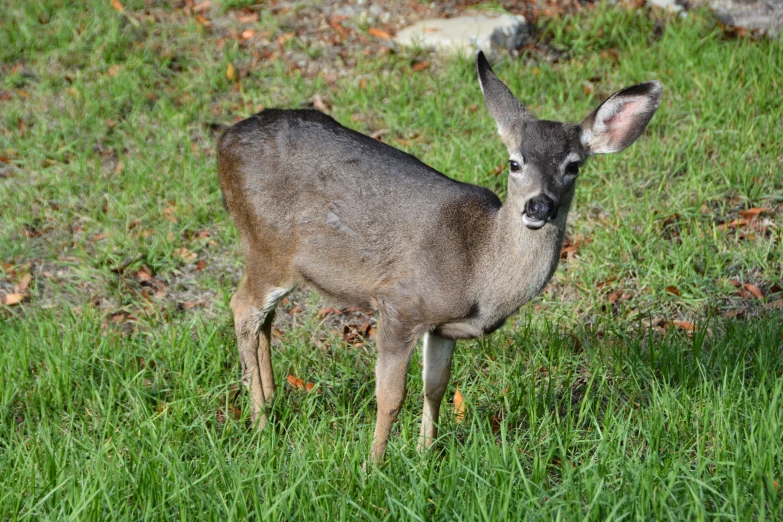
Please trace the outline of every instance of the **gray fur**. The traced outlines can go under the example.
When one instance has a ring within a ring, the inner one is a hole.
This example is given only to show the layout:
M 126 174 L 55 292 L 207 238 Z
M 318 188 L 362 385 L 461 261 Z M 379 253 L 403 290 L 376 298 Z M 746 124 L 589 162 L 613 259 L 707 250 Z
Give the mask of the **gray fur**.
M 489 190 L 450 179 L 410 155 L 347 128 L 317 111 L 267 110 L 234 125 L 220 138 L 218 164 L 222 190 L 230 215 L 238 227 L 247 266 L 246 276 L 232 300 L 235 322 L 248 321 L 249 310 L 268 310 L 286 290 L 303 281 L 339 304 L 375 307 L 379 312 L 377 390 L 379 409 L 372 455 L 378 461 L 383 453 L 391 424 L 396 417 L 405 394 L 405 373 L 413 344 L 426 332 L 444 340 L 438 346 L 454 346 L 446 340 L 477 337 L 496 329 L 547 284 L 558 263 L 576 177 L 568 172 L 569 165 L 584 163 L 605 124 L 599 109 L 580 125 L 535 119 L 493 73 L 481 52 L 477 55 L 478 75 L 490 114 L 496 121 L 511 158 L 521 162 L 519 171 L 510 173 L 505 205 Z M 658 83 L 657 100 L 643 88 L 650 83 L 628 89 L 635 98 L 649 104 L 626 118 L 613 112 L 614 120 L 632 124 L 627 136 L 613 127 L 613 142 L 627 145 L 642 132 L 661 96 Z M 524 216 L 526 201 L 542 193 L 556 203 L 557 215 L 534 225 Z M 266 403 L 274 388 L 269 357 L 258 365 L 265 392 L 252 395 Z M 255 344 L 240 338 L 240 351 L 245 358 Z M 622 112 L 624 96 L 620 92 L 610 106 Z M 258 352 L 268 353 L 268 324 Z M 438 397 L 428 404 L 430 414 L 441 403 Z M 435 438 L 431 422 L 426 437 Z M 432 386 L 446 386 L 440 379 Z

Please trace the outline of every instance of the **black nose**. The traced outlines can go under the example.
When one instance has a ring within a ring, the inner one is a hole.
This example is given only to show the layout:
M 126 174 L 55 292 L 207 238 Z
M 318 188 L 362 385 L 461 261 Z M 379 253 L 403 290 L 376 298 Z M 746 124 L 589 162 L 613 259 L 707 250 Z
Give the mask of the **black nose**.
M 547 221 L 554 218 L 557 214 L 557 203 L 547 195 L 541 194 L 528 200 L 525 206 L 525 213 L 531 219 Z

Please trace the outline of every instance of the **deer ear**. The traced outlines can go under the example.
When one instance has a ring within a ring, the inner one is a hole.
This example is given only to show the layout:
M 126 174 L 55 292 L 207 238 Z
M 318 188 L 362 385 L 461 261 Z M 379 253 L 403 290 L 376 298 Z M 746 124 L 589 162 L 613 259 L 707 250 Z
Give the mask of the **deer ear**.
M 525 108 L 514 96 L 511 92 L 493 72 L 482 50 L 476 54 L 476 64 L 479 81 L 488 111 L 497 124 L 499 133 L 502 137 L 508 135 L 521 118 L 527 118 L 528 114 Z
M 622 150 L 634 142 L 642 133 L 660 104 L 661 99 L 662 87 L 658 81 L 649 81 L 621 90 L 613 95 L 582 121 L 580 125 L 582 132 L 581 138 L 582 144 L 591 153 L 614 153 Z

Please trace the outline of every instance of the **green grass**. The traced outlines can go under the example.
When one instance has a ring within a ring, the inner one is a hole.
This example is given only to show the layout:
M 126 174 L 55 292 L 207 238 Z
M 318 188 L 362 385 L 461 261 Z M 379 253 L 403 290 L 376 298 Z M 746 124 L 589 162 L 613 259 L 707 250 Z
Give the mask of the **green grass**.
M 415 450 L 421 406 L 420 356 L 415 354 L 409 377 L 409 393 L 383 466 L 364 471 L 375 416 L 372 342 L 353 348 L 319 322 L 317 299 L 288 321 L 274 351 L 279 388 L 268 429 L 260 434 L 249 428 L 228 300 L 241 274 L 236 232 L 222 209 L 213 154 L 219 129 L 263 106 L 300 106 L 318 94 L 329 98 L 338 121 L 364 132 L 387 129 L 384 139 L 456 178 L 505 192 L 505 176 L 491 173 L 506 156 L 484 107 L 470 60 L 439 60 L 428 72 L 411 72 L 414 55 L 404 51 L 378 58 L 360 58 L 357 71 L 331 86 L 321 78 L 305 78 L 278 62 L 263 62 L 234 85 L 225 75 L 228 62 L 245 71 L 253 56 L 228 38 L 223 45 L 194 21 L 174 13 L 167 2 L 123 1 L 128 14 L 150 9 L 161 17 L 131 19 L 98 0 L 77 5 L 53 1 L 0 3 L 0 92 L 0 154 L 14 165 L 0 181 L 0 295 L 10 293 L 26 272 L 33 276 L 28 300 L 0 312 L 0 520 L 184 519 L 585 520 L 773 520 L 783 518 L 783 327 L 780 300 L 783 213 L 783 41 L 729 40 L 707 15 L 672 16 L 658 32 L 654 13 L 605 8 L 552 22 L 545 38 L 570 55 L 555 64 L 533 58 L 498 63 L 495 70 L 538 117 L 578 121 L 610 93 L 635 82 L 658 78 L 665 86 L 663 104 L 640 141 L 620 155 L 594 158 L 580 176 L 570 233 L 588 239 L 558 270 L 549 290 L 491 337 L 458 345 L 449 397 L 457 384 L 466 400 L 465 422 L 458 423 L 445 402 L 439 451 L 419 456 Z M 767 208 L 757 222 L 735 230 L 719 228 L 753 206 Z M 134 275 L 145 265 L 167 288 L 158 297 Z M 759 286 L 765 300 L 739 295 L 728 279 Z M 283 382 L 289 373 L 316 384 L 310 394 L 293 390 Z M 695 322 L 693 335 L 670 325 L 674 320 Z M 275 20 L 264 14 L 259 23 L 278 32 Z

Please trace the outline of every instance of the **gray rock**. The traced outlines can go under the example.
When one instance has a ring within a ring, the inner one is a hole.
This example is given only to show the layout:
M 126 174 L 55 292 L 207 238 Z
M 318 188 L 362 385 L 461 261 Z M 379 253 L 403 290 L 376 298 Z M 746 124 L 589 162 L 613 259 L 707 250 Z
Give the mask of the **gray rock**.
M 696 8 L 707 7 L 715 14 L 716 18 L 726 25 L 764 33 L 771 38 L 777 38 L 783 27 L 783 0 L 766 0 L 762 1 L 752 0 L 687 0 L 687 4 L 690 9 Z
M 530 35 L 530 28 L 525 18 L 520 16 L 482 14 L 480 15 L 464 16 L 448 19 L 439 19 L 423 20 L 398 32 L 395 38 L 397 44 L 405 46 L 417 45 L 449 52 L 471 53 L 477 48 L 489 53 L 493 45 L 509 51 L 521 47 Z
M 783 0 L 750 1 L 744 0 L 714 0 L 709 4 L 717 18 L 726 25 L 764 32 L 768 37 L 777 38 L 783 26 Z

